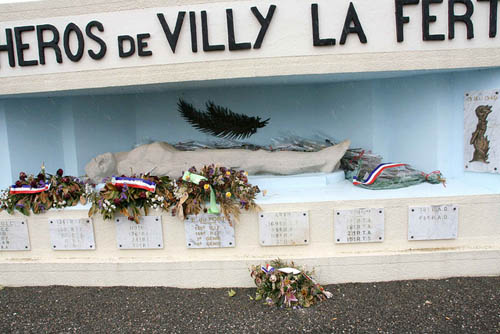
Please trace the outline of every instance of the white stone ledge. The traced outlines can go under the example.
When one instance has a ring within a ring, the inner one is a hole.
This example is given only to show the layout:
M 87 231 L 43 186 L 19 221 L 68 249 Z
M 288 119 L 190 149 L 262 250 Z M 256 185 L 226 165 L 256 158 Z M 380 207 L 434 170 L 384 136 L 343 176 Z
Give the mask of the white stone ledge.
M 262 263 L 270 258 L 255 258 L 245 260 L 191 261 L 174 262 L 154 261 L 100 262 L 102 263 L 61 261 L 56 262 L 32 263 L 21 262 L 1 263 L 0 284 L 8 286 L 32 286 L 55 285 L 90 286 L 167 286 L 183 288 L 212 287 L 250 287 L 254 286 L 249 274 L 249 266 Z M 370 282 L 413 279 L 433 279 L 463 276 L 493 276 L 500 275 L 500 249 L 470 250 L 415 252 L 401 254 L 381 253 L 359 256 L 344 256 L 303 258 L 297 257 L 289 258 L 299 265 L 305 265 L 309 270 L 314 269 L 316 278 L 323 284 L 355 282 Z

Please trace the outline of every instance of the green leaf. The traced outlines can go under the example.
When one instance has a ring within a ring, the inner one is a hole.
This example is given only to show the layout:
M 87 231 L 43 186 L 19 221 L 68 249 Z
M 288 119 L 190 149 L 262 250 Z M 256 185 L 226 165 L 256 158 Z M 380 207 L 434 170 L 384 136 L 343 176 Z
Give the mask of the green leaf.
M 256 294 L 255 301 L 258 301 L 262 299 L 262 296 L 260 294 Z
M 232 289 L 228 291 L 228 296 L 231 297 L 235 296 L 236 295 L 236 291 L 235 291 Z

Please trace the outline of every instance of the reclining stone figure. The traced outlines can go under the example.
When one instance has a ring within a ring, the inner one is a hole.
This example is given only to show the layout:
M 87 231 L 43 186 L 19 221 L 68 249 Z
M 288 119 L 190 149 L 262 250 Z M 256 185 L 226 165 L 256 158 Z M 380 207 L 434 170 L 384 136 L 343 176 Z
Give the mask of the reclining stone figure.
M 114 175 L 126 175 L 146 173 L 151 172 L 152 175 L 167 175 L 173 178 L 181 177 L 182 173 L 193 166 L 200 168 L 206 165 L 213 164 L 246 171 L 250 174 L 264 174 L 287 175 L 314 172 L 331 172 L 338 168 L 339 162 L 350 145 L 350 140 L 343 142 L 316 152 L 271 151 L 259 150 L 255 151 L 242 149 L 204 149 L 192 151 L 181 151 L 164 142 L 156 142 L 140 146 L 129 152 L 107 153 L 95 157 L 85 166 L 86 175 L 95 182 L 101 182 L 102 178 Z

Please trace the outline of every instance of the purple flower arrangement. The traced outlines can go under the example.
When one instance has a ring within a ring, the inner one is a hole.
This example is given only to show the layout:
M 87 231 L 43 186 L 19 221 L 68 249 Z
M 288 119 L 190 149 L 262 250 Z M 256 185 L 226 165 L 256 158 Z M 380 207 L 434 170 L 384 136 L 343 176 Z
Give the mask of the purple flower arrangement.
M 86 202 L 91 186 L 85 184 L 80 180 L 72 176 L 64 176 L 63 169 L 58 169 L 55 175 L 46 173 L 43 166 L 42 171 L 37 175 L 28 175 L 24 172 L 19 172 L 19 178 L 12 187 L 3 191 L 0 196 L 0 211 L 5 210 L 11 214 L 16 210 L 25 215 L 29 215 L 31 211 L 35 214 L 43 213 L 52 208 L 63 208 Z
M 154 192 L 149 190 L 140 188 L 133 185 L 121 184 L 113 181 L 113 179 L 105 179 L 106 183 L 100 192 L 94 194 L 92 198 L 92 206 L 89 212 L 89 217 L 99 212 L 102 214 L 105 220 L 113 220 L 116 214 L 121 214 L 127 217 L 131 221 L 139 223 L 139 219 L 142 214 L 147 215 L 150 210 L 157 210 L 168 211 L 170 207 L 174 204 L 175 200 L 172 190 L 174 185 L 167 176 L 160 177 L 147 174 L 145 175 L 133 176 L 128 179 L 134 179 L 139 182 L 143 182 L 149 184 L 154 184 L 155 188 Z

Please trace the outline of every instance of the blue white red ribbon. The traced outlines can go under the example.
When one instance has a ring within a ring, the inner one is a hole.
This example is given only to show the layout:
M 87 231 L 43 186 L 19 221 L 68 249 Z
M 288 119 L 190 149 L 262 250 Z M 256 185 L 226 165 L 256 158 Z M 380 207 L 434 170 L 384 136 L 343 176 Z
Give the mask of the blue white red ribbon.
M 357 177 L 353 177 L 353 184 L 356 185 L 369 185 L 373 184 L 383 171 L 390 168 L 405 166 L 407 164 L 399 163 L 383 163 L 376 167 L 370 174 L 367 179 L 362 182 L 358 181 Z
M 10 194 L 32 194 L 41 193 L 50 189 L 50 184 L 46 184 L 42 187 L 36 187 L 34 188 L 29 185 L 24 185 L 20 187 L 16 187 L 15 185 L 11 186 L 10 190 Z
M 123 186 L 127 185 L 129 187 L 141 189 L 153 192 L 155 192 L 156 188 L 156 184 L 154 182 L 147 180 L 138 178 L 120 177 L 112 177 L 111 183 L 116 186 Z
M 263 271 L 267 274 L 269 274 L 275 271 L 274 267 L 273 267 L 268 264 L 264 267 L 264 266 L 261 267 L 262 271 Z

